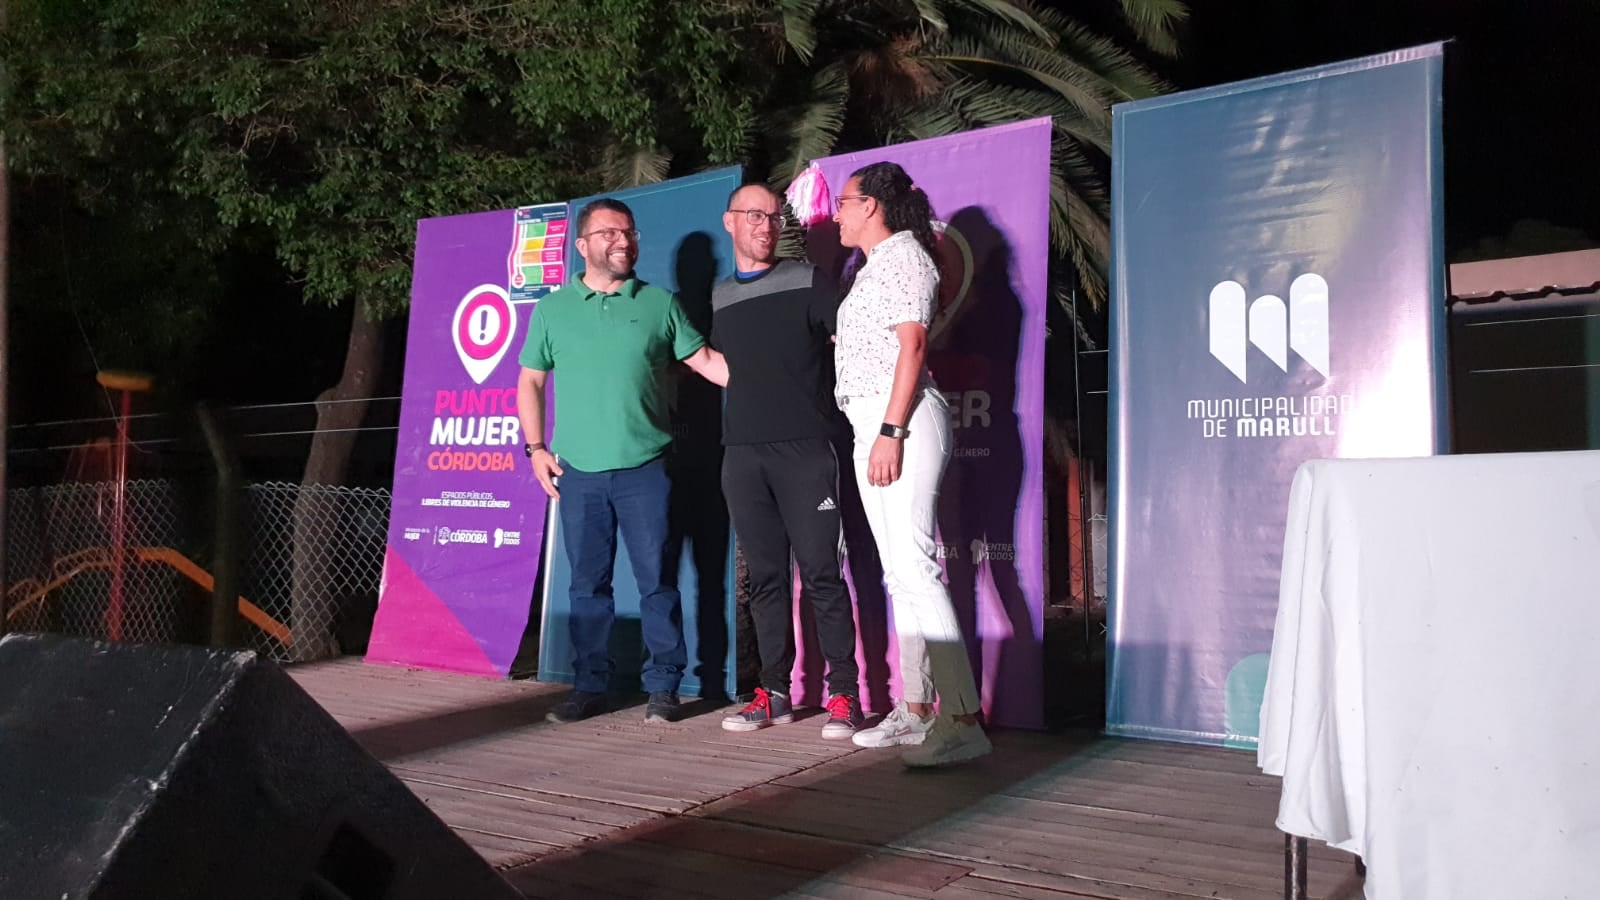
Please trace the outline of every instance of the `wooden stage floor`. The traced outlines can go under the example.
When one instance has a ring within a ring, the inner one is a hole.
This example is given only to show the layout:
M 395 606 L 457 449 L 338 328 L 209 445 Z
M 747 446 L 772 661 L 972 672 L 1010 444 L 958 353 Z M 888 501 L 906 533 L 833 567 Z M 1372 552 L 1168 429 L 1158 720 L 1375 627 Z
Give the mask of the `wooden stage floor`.
M 499 681 L 369 665 L 348 659 L 291 667 L 288 673 L 528 897 L 543 898 L 919 898 L 954 900 L 1109 898 L 1148 900 L 1203 898 L 1274 900 L 1283 896 L 1283 836 L 1273 826 L 1279 783 L 1257 770 L 1251 753 L 1072 734 L 996 733 L 996 753 L 977 763 L 941 771 L 906 772 L 893 751 L 870 751 L 820 739 L 820 718 L 740 736 L 719 729 L 720 710 L 688 708 L 691 718 L 671 725 L 646 726 L 640 705 L 568 727 L 545 724 L 543 714 L 568 691 L 564 685 Z M 1358 896 L 1351 857 L 1314 843 L 1310 867 L 1311 897 Z

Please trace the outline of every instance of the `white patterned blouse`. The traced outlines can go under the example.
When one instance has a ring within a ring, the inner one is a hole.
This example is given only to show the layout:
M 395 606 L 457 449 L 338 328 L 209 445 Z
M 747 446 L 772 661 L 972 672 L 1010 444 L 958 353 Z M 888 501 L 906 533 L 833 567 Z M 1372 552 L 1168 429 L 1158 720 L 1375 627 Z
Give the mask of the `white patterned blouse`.
M 858 271 L 838 314 L 835 354 L 836 385 L 835 393 L 842 407 L 846 398 L 876 397 L 890 395 L 900 346 L 895 327 L 912 321 L 927 327 L 931 321 L 939 286 L 939 274 L 936 264 L 910 231 L 900 231 L 877 244 Z M 925 366 L 919 378 L 918 390 L 934 386 L 932 378 Z

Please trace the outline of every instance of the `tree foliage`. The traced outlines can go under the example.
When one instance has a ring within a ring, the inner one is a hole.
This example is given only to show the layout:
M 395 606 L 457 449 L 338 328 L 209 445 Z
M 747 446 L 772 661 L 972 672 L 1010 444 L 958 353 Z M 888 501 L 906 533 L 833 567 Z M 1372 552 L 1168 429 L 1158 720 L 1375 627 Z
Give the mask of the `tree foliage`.
M 0 95 L 13 169 L 26 178 L 53 178 L 127 247 L 155 246 L 151 264 L 176 265 L 173 252 L 190 247 L 184 270 L 248 239 L 270 249 L 312 303 L 355 302 L 376 315 L 393 314 L 406 304 L 416 219 L 580 195 L 736 161 L 755 161 L 781 185 L 816 156 L 1041 116 L 1054 119 L 1052 247 L 1074 267 L 1092 300 L 1104 299 L 1107 259 L 1110 104 L 1159 92 L 1165 86 L 1128 47 L 1149 55 L 1174 51 L 1185 0 L 1102 0 L 1120 29 L 1114 38 L 1032 0 L 601 0 L 583 5 L 534 0 L 13 0 L 11 27 L 0 46 L 8 76 Z M 123 297 L 133 306 L 157 308 L 157 296 Z
M 667 174 L 651 157 L 675 158 L 690 166 L 735 161 L 749 132 L 753 102 L 724 76 L 739 52 L 728 32 L 711 27 L 722 5 L 711 1 L 600 0 L 587 4 L 437 0 L 14 0 L 12 27 L 2 49 L 10 77 L 2 100 L 13 168 L 25 176 L 52 176 L 74 186 L 79 203 L 146 233 L 178 231 L 197 253 L 215 253 L 246 232 L 262 234 L 312 303 L 354 302 L 380 315 L 403 309 L 409 291 L 411 250 L 418 218 L 574 196 L 606 186 L 608 174 L 644 180 Z
M 786 183 L 812 159 L 840 149 L 858 149 L 1046 116 L 1053 120 L 1051 223 L 1052 248 L 1071 265 L 1092 302 L 1104 302 L 1109 254 L 1109 163 L 1112 104 L 1162 93 L 1167 86 L 1133 50 L 1151 56 L 1176 52 L 1176 31 L 1188 16 L 1185 0 L 1118 0 L 1122 31 L 1115 38 L 1032 0 L 782 0 L 751 24 L 751 37 L 765 66 L 756 70 L 774 182 Z

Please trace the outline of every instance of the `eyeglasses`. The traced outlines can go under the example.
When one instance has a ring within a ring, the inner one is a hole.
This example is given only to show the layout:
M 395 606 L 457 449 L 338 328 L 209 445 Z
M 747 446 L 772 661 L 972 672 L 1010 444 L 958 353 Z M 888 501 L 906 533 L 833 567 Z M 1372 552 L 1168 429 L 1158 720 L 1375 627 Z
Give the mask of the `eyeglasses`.
M 845 201 L 850 200 L 859 200 L 874 199 L 869 195 L 840 195 L 834 198 L 835 210 L 839 209 L 841 204 Z
M 788 221 L 786 216 L 774 213 L 770 214 L 758 209 L 731 209 L 727 212 L 742 214 L 749 225 L 758 226 L 764 222 L 770 221 L 775 228 L 780 230 L 784 228 Z
M 599 236 L 605 243 L 615 243 L 625 237 L 635 242 L 639 240 L 640 232 L 635 229 L 626 229 L 607 228 L 594 230 L 578 237 L 587 239 Z

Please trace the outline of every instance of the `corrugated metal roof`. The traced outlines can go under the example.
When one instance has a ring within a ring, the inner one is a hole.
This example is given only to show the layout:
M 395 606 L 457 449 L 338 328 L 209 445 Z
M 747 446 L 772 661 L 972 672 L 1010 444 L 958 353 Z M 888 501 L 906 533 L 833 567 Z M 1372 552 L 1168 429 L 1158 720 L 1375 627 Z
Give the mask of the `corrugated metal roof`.
M 1448 305 L 1465 304 L 1473 305 L 1535 301 L 1574 302 L 1600 292 L 1600 249 L 1595 249 L 1454 264 L 1449 267 L 1450 287 Z

